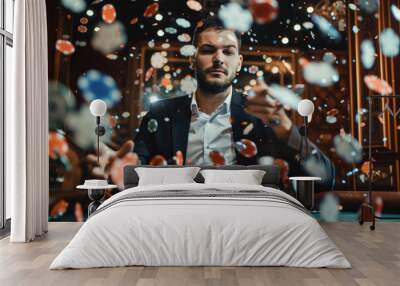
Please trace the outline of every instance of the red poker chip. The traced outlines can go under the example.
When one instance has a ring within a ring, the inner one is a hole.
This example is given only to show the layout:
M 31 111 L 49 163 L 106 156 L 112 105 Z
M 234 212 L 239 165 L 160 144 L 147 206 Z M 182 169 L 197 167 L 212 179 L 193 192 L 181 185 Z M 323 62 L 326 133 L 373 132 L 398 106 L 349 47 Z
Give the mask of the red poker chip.
M 155 74 L 155 69 L 152 67 L 151 67 L 146 71 L 145 76 L 145 82 L 149 81 Z
M 117 15 L 115 7 L 111 4 L 107 4 L 102 7 L 102 17 L 103 21 L 109 24 L 113 23 L 115 20 Z
M 161 155 L 157 155 L 155 156 L 150 160 L 149 164 L 152 166 L 166 166 L 167 164 L 167 162 L 165 158 Z
M 70 55 L 74 53 L 75 52 L 75 48 L 73 44 L 70 41 L 66 40 L 57 40 L 56 44 L 56 48 L 57 50 L 65 55 Z
M 50 132 L 48 137 L 48 141 L 49 147 L 48 149 L 50 158 L 55 159 L 59 157 L 66 156 L 69 150 L 69 146 L 64 136 L 56 132 Z
M 387 95 L 392 93 L 393 91 L 392 87 L 384 80 L 377 77 L 378 76 L 372 75 L 367 75 L 364 77 L 364 81 L 368 88 L 369 89 L 382 95 Z
M 249 9 L 252 14 L 255 21 L 259 24 L 264 24 L 268 22 L 272 21 L 277 18 L 279 7 L 278 2 L 275 0 L 250 0 L 249 7 Z
M 148 5 L 145 10 L 143 14 L 143 16 L 149 18 L 153 16 L 158 12 L 159 8 L 159 4 L 158 3 L 154 3 L 149 5 Z
M 140 20 L 136 17 L 135 17 L 131 19 L 130 22 L 131 25 L 134 25 Z
M 249 158 L 253 157 L 257 155 L 258 151 L 256 144 L 252 141 L 248 139 L 241 139 L 240 142 L 242 144 L 242 148 L 239 149 L 239 153 L 244 156 L 244 157 Z
M 224 165 L 225 165 L 225 159 L 223 155 L 218 151 L 212 151 L 209 153 L 209 157 L 215 166 Z

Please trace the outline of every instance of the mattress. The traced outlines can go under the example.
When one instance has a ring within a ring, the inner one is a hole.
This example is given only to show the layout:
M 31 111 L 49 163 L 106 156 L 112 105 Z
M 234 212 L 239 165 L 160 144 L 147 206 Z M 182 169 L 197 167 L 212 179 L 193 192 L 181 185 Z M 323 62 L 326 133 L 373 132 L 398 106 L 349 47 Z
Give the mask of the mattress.
M 307 210 L 294 198 L 277 189 L 253 185 L 227 184 L 194 184 L 188 184 L 134 187 L 123 191 L 106 200 L 81 228 L 71 241 L 54 260 L 49 269 L 108 267 L 114 267 L 140 265 L 149 266 L 274 266 L 351 268 L 350 264 L 343 254 Z

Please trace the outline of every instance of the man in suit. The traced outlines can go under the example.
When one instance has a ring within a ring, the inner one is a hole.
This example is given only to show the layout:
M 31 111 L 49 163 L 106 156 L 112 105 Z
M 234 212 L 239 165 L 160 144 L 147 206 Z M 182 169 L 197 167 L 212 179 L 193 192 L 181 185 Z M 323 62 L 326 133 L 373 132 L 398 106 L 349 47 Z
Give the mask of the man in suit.
M 135 139 L 134 151 L 139 157 L 141 164 L 148 164 L 156 155 L 160 155 L 170 164 L 175 164 L 177 153 L 183 154 L 183 163 L 198 165 L 212 165 L 215 161 L 214 154 L 222 155 L 222 162 L 228 165 L 235 164 L 246 165 L 257 164 L 260 157 L 269 156 L 286 160 L 289 165 L 289 175 L 310 175 L 304 166 L 307 153 L 318 166 L 323 169 L 326 175 L 319 187 L 326 189 L 332 189 L 334 185 L 335 171 L 333 164 L 313 143 L 300 135 L 298 130 L 293 124 L 280 103 L 268 95 L 268 87 L 263 81 L 259 81 L 253 90 L 255 95 L 251 97 L 242 95 L 234 90 L 232 84 L 242 65 L 243 58 L 240 54 L 241 41 L 240 34 L 225 28 L 215 19 L 211 18 L 206 20 L 202 26 L 195 31 L 193 42 L 197 49 L 196 53 L 191 59 L 191 65 L 194 70 L 198 85 L 193 95 L 161 100 L 152 104 L 150 109 L 143 119 L 138 133 Z M 238 143 L 243 139 L 248 139 L 256 145 L 257 152 L 253 154 L 239 152 L 244 144 Z M 149 128 L 154 126 L 156 121 L 157 128 Z

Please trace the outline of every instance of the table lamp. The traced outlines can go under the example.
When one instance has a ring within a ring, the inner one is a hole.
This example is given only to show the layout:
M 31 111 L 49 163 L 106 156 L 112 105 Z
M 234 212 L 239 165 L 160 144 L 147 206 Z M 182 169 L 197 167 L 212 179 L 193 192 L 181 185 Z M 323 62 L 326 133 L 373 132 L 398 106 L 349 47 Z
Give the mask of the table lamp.
M 308 122 L 311 121 L 312 115 L 314 111 L 314 105 L 312 101 L 308 99 L 302 99 L 298 104 L 297 108 L 298 112 L 304 119 L 304 131 L 306 155 L 306 159 L 308 159 L 308 149 L 307 134 Z
M 307 209 L 312 210 L 314 209 L 314 182 L 322 179 L 319 177 L 302 176 L 304 177 L 292 177 L 288 178 L 293 181 L 294 181 L 296 190 L 296 197 Z M 304 119 L 304 133 L 303 133 L 305 145 L 305 160 L 309 159 L 308 158 L 308 153 L 307 130 L 309 121 L 311 121 L 311 118 L 314 111 L 314 105 L 312 101 L 307 99 L 299 101 L 297 108 L 298 112 Z
M 97 136 L 97 161 L 99 165 L 99 158 L 100 154 L 99 145 L 99 137 L 104 135 L 105 133 L 105 128 L 99 123 L 101 122 L 100 117 L 104 116 L 106 112 L 107 108 L 107 107 L 106 103 L 102 100 L 98 99 L 94 100 L 90 103 L 90 111 L 92 115 L 96 117 L 96 127 L 95 132 Z

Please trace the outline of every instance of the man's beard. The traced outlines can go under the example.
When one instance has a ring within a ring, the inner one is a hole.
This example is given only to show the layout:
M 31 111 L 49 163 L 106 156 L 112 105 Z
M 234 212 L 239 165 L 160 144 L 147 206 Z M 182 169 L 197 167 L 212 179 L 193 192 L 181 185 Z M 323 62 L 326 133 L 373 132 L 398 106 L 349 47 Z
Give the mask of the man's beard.
M 205 92 L 212 93 L 219 93 L 224 91 L 232 85 L 235 78 L 235 74 L 227 78 L 225 82 L 215 82 L 211 83 L 207 81 L 206 77 L 206 73 L 198 69 L 196 69 L 196 76 L 198 87 L 201 90 Z

